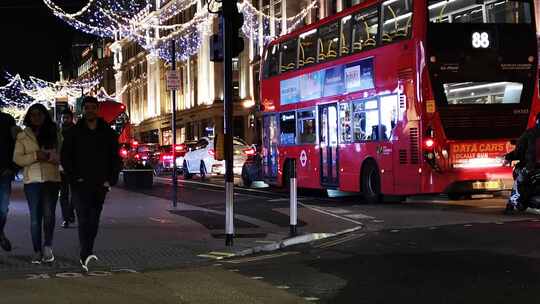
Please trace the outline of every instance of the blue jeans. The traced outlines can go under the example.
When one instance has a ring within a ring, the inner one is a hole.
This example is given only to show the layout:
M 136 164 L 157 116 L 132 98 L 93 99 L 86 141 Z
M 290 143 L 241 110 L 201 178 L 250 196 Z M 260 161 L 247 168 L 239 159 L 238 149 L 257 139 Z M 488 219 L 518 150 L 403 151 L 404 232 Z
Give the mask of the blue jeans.
M 59 190 L 59 183 L 53 182 L 47 182 L 43 183 L 32 183 L 24 185 L 24 190 L 28 203 L 30 211 L 31 227 L 31 231 L 33 247 L 35 252 L 42 252 L 42 226 L 44 231 L 45 240 L 43 246 L 52 246 L 55 223 L 55 213 Z
M 8 214 L 11 190 L 11 183 L 13 178 L 10 174 L 8 175 L 0 175 L 0 237 L 4 237 L 4 229 L 7 219 L 7 214 Z

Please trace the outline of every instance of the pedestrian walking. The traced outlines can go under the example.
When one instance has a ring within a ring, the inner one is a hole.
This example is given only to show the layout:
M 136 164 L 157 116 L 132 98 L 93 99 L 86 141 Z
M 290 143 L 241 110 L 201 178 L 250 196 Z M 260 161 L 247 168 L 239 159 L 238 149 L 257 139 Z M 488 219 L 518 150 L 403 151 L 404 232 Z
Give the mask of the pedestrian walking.
M 44 262 L 54 262 L 54 257 L 52 248 L 55 223 L 55 213 L 59 190 L 59 184 L 61 179 L 59 169 L 59 155 L 61 136 L 47 109 L 42 104 L 33 104 L 28 110 L 24 118 L 25 129 L 17 135 L 14 153 L 14 162 L 23 168 L 24 191 L 28 202 L 30 212 L 31 232 L 34 254 L 32 258 L 32 263 L 37 264 Z M 44 234 L 44 242 L 42 242 L 42 234 Z
M 12 247 L 10 241 L 6 236 L 4 231 L 7 219 L 11 192 L 11 184 L 17 169 L 16 165 L 13 162 L 13 153 L 15 144 L 16 130 L 16 126 L 15 119 L 10 115 L 0 111 L 0 191 L 0 247 L 6 251 L 11 251 Z
M 93 252 L 95 239 L 98 233 L 99 221 L 106 195 L 112 185 L 116 184 L 121 166 L 119 151 L 118 136 L 104 120 L 98 117 L 98 102 L 96 98 L 87 96 L 82 101 L 83 116 L 66 136 L 63 145 L 61 156 L 62 165 L 71 183 L 76 213 L 78 220 L 78 227 L 80 246 L 80 263 L 84 271 L 88 271 L 89 262 L 98 258 Z
M 60 167 L 61 178 L 60 197 L 60 202 L 63 220 L 62 225 L 63 228 L 69 228 L 69 225 L 75 223 L 75 217 L 72 196 L 70 196 L 70 187 L 68 179 L 62 167 Z M 68 108 L 61 113 L 61 127 L 62 137 L 65 138 L 67 133 L 73 128 L 74 124 L 74 118 L 73 113 Z

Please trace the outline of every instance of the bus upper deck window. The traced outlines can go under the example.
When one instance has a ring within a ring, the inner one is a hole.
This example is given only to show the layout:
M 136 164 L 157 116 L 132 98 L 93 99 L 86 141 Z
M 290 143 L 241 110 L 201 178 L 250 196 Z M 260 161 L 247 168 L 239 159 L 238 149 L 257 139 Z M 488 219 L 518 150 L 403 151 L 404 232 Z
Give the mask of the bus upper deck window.
M 340 47 L 340 54 L 341 56 L 346 55 L 350 53 L 351 41 L 352 20 L 352 16 L 345 16 L 341 21 Z
M 450 23 L 495 23 L 506 24 L 531 23 L 532 13 L 530 3 L 523 1 L 512 1 L 508 0 L 490 1 L 479 2 L 475 0 L 456 0 L 450 1 L 442 0 L 429 0 L 428 5 L 430 22 L 435 23 L 449 22 Z
M 297 38 L 285 42 L 280 45 L 281 60 L 280 71 L 284 72 L 296 69 L 297 57 Z
M 378 35 L 378 12 L 377 8 L 370 8 L 360 12 L 353 17 L 352 36 L 353 39 L 352 44 L 352 51 L 353 53 L 372 48 L 377 45 Z
M 382 7 L 383 15 L 382 42 L 385 43 L 390 43 L 396 40 L 407 38 L 410 36 L 410 32 L 412 19 L 412 5 L 411 0 L 388 0 L 383 3 L 383 9 Z
M 301 67 L 312 64 L 316 62 L 317 50 L 317 31 L 318 30 L 314 29 L 300 35 L 299 40 L 299 50 L 300 52 L 298 62 L 298 67 Z
M 322 26 L 319 30 L 319 37 L 318 41 L 319 45 L 319 55 L 318 57 L 319 61 L 324 61 L 332 59 L 337 58 L 339 54 L 339 45 L 340 47 L 339 38 L 340 35 L 339 30 L 339 25 L 338 21 L 333 23 L 325 26 Z
M 264 74 L 263 74 L 265 78 L 271 77 L 276 75 L 279 74 L 279 47 L 276 43 L 276 45 L 272 45 L 268 50 L 266 54 L 266 58 L 264 64 Z

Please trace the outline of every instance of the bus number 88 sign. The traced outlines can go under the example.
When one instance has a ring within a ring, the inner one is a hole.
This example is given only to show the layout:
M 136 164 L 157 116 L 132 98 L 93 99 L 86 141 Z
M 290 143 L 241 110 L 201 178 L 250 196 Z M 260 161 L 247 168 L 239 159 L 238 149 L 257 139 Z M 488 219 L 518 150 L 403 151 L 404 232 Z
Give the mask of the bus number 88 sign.
M 473 32 L 472 35 L 472 44 L 473 48 L 477 49 L 481 48 L 485 49 L 490 47 L 490 35 L 486 32 Z

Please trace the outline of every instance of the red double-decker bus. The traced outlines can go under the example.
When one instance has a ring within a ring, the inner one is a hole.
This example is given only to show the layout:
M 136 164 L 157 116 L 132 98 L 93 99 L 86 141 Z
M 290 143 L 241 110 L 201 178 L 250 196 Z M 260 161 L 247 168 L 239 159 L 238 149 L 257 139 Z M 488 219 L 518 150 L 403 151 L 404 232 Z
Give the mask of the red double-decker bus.
M 129 117 L 126 112 L 125 106 L 121 103 L 111 100 L 104 100 L 99 103 L 98 115 L 102 118 L 118 133 L 119 137 L 119 143 L 122 144 L 131 143 L 131 131 Z
M 370 0 L 277 39 L 266 47 L 261 75 L 261 102 L 263 110 L 263 175 L 268 182 L 279 185 L 287 184 L 292 160 L 296 161 L 299 187 L 362 192 L 368 201 L 379 202 L 383 195 L 405 195 L 446 192 L 452 195 L 507 189 L 512 185 L 511 167 L 503 167 L 503 155 L 513 148 L 510 141 L 518 137 L 530 125 L 538 108 L 537 95 L 537 46 L 533 2 L 505 0 Z

